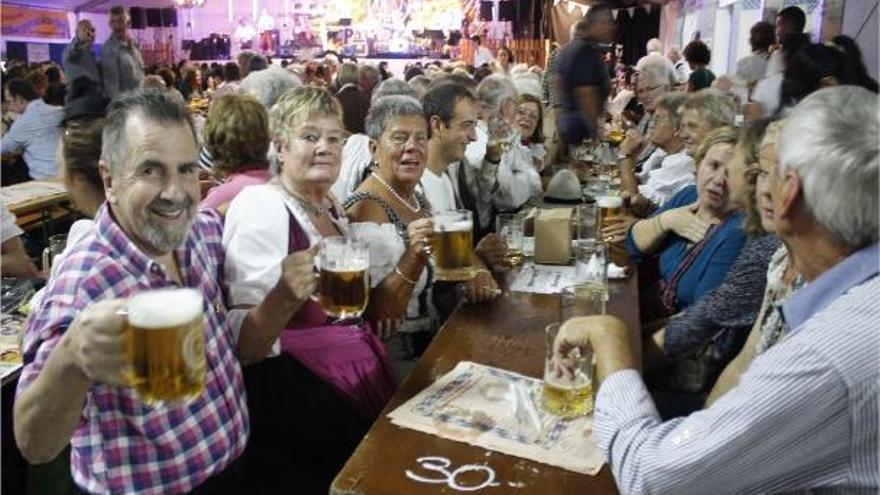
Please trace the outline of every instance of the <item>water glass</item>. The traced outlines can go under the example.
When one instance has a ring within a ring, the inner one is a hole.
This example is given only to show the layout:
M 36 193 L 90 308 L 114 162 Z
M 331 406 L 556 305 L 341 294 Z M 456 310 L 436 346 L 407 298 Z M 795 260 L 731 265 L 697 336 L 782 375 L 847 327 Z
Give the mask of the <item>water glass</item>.
M 505 257 L 504 264 L 509 267 L 520 266 L 523 260 L 523 240 L 524 236 L 523 227 L 523 217 L 518 214 L 499 214 L 496 218 L 496 226 L 498 234 L 504 238 L 507 244 L 507 253 Z
M 575 212 L 575 239 L 579 242 L 590 240 L 595 240 L 597 215 L 598 215 L 598 208 L 595 202 L 577 206 Z

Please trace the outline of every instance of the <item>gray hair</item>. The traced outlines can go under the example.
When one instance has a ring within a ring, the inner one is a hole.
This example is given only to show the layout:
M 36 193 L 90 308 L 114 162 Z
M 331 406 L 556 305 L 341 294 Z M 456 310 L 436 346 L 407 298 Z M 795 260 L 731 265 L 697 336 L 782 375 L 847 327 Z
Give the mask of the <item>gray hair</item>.
M 677 82 L 676 75 L 674 67 L 669 59 L 658 53 L 654 52 L 649 54 L 639 61 L 640 63 L 637 67 L 639 78 L 644 80 L 645 78 L 651 84 L 667 86 L 674 86 Z
M 419 75 L 414 77 L 407 82 L 413 88 L 416 93 L 418 98 L 421 99 L 427 91 L 432 81 L 428 76 L 423 75 Z
M 713 129 L 718 127 L 727 126 L 733 126 L 735 121 L 735 102 L 732 96 L 713 88 L 707 88 L 690 94 L 686 100 L 681 104 L 679 111 L 690 110 L 696 110 L 699 114 L 701 119 L 706 120 Z
M 417 116 L 424 119 L 422 106 L 416 98 L 409 96 L 399 95 L 383 96 L 374 102 L 370 109 L 365 121 L 365 126 L 366 134 L 372 139 L 376 140 L 380 138 L 389 120 L 394 117 L 413 116 Z
M 856 249 L 878 242 L 878 172 L 880 168 L 880 106 L 877 95 L 863 88 L 854 86 L 838 86 L 814 92 L 793 109 L 784 121 L 778 144 L 779 173 L 792 169 L 798 176 L 802 184 L 804 203 L 818 223 L 840 241 Z
M 378 68 L 375 65 L 366 63 L 359 66 L 359 78 L 373 81 L 377 81 L 381 78 L 381 74 Z
M 138 88 L 121 94 L 110 103 L 102 134 L 102 143 L 101 158 L 109 164 L 113 176 L 119 176 L 125 169 L 125 161 L 129 151 L 125 129 L 127 123 L 131 115 L 139 115 L 148 120 L 164 124 L 186 124 L 192 133 L 192 139 L 196 142 L 196 133 L 194 123 L 190 113 L 181 99 L 173 97 L 168 91 L 151 88 Z
M 340 86 L 347 84 L 358 84 L 358 67 L 355 63 L 349 62 L 345 62 L 340 65 L 337 75 L 337 81 Z
M 661 96 L 656 103 L 655 110 L 662 108 L 669 114 L 669 119 L 674 128 L 677 129 L 680 123 L 680 116 L 678 112 L 679 107 L 688 99 L 688 94 L 684 92 L 669 92 Z
M 511 80 L 505 76 L 497 74 L 484 78 L 478 85 L 476 91 L 476 96 L 481 105 L 484 109 L 495 110 L 499 109 L 504 101 L 508 99 L 516 100 L 518 97 L 517 89 Z
M 371 105 L 373 105 L 382 97 L 394 95 L 400 95 L 409 96 L 416 99 L 418 98 L 417 94 L 415 91 L 407 82 L 397 78 L 389 78 L 378 85 L 374 90 L 371 96 Z
M 659 53 L 662 52 L 663 46 L 662 42 L 657 38 L 651 38 L 646 45 L 646 49 L 647 53 L 655 52 Z
M 273 106 L 280 96 L 290 89 L 301 86 L 301 82 L 290 72 L 277 66 L 273 66 L 263 70 L 249 73 L 242 81 L 240 86 L 242 90 L 255 96 L 260 103 L 268 110 Z

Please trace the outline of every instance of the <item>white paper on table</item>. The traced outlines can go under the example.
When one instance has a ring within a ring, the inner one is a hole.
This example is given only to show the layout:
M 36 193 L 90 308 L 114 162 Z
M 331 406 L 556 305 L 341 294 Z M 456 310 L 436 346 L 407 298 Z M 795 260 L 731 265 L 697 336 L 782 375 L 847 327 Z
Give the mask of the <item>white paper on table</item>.
M 538 408 L 543 381 L 511 372 L 463 360 L 452 370 L 388 415 L 393 424 L 418 431 L 589 475 L 597 474 L 604 463 L 604 458 L 592 439 L 592 418 L 587 416 L 565 421 Z
M 544 294 L 560 294 L 563 288 L 576 284 L 576 267 L 572 266 L 561 266 L 526 263 L 517 275 L 510 287 L 510 291 Z

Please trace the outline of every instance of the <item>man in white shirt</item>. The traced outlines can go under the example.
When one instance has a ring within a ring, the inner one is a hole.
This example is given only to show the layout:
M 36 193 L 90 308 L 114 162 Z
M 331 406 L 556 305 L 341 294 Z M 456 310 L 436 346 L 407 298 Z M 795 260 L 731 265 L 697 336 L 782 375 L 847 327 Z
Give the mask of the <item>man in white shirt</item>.
M 476 126 L 476 140 L 469 145 L 466 151 L 464 165 L 470 168 L 466 173 L 473 192 L 478 195 L 477 204 L 481 225 L 485 227 L 491 220 L 492 210 L 509 211 L 518 209 L 531 198 L 542 193 L 541 179 L 533 163 L 530 151 L 526 148 L 516 145 L 520 140 L 514 124 L 517 105 L 517 91 L 511 80 L 503 75 L 492 75 L 482 80 L 476 91 L 479 119 Z
M 755 358 L 733 388 L 704 410 L 663 422 L 640 375 L 639 351 L 632 349 L 632 335 L 618 319 L 606 315 L 571 319 L 560 328 L 555 347 L 560 355 L 578 347 L 594 352 L 596 393 L 592 436 L 607 460 L 621 494 L 664 493 L 681 495 L 716 493 L 878 493 L 880 474 L 877 444 L 880 412 L 880 368 L 876 367 L 880 338 L 876 324 L 880 320 L 878 262 L 878 141 L 880 107 L 876 95 L 855 86 L 840 86 L 818 90 L 802 101 L 784 123 L 778 144 L 778 162 L 767 178 L 776 232 L 789 250 L 793 264 L 809 283 L 794 293 L 781 306 L 769 308 L 784 321 L 785 338 Z
M 635 139 L 628 138 L 621 143 L 620 150 L 625 156 L 621 161 L 621 176 L 622 190 L 630 195 L 632 210 L 641 216 L 648 214 L 685 187 L 695 182 L 695 165 L 693 159 L 685 153 L 684 145 L 677 133 L 680 120 L 678 109 L 687 98 L 686 93 L 668 93 L 658 100 L 654 113 L 654 129 L 650 136 L 651 143 L 657 148 L 638 173 L 633 169 L 634 156 L 638 143 Z
M 688 65 L 682 57 L 679 47 L 673 45 L 667 50 L 666 57 L 672 62 L 675 73 L 677 84 L 684 84 L 687 82 L 690 72 Z
M 61 123 L 63 116 L 63 108 L 46 104 L 38 95 L 31 82 L 23 78 L 15 78 L 7 83 L 5 91 L 10 110 L 21 114 L 3 137 L 0 146 L 3 156 L 22 151 L 31 179 L 46 179 L 58 176 L 56 153 L 61 134 Z
M 433 212 L 460 209 L 475 210 L 479 191 L 471 190 L 477 181 L 468 182 L 467 169 L 460 167 L 467 147 L 476 140 L 477 104 L 473 94 L 466 87 L 453 83 L 445 83 L 430 89 L 422 100 L 423 109 L 429 126 L 427 165 L 420 182 L 423 193 L 428 200 Z M 493 233 L 483 235 L 485 231 L 475 227 L 475 238 L 479 240 L 475 249 L 477 256 L 489 267 L 499 266 L 506 252 L 506 245 L 502 237 Z
M 476 44 L 474 55 L 474 67 L 479 68 L 494 61 L 494 57 L 489 49 L 481 45 L 481 38 L 479 35 L 475 35 L 471 38 Z

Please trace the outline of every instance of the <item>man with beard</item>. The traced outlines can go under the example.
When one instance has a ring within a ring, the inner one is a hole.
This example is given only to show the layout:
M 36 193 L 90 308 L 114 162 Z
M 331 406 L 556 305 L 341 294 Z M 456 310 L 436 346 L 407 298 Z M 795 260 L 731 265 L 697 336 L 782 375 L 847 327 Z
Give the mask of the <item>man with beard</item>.
M 76 245 L 47 286 L 43 306 L 30 317 L 23 344 L 25 363 L 18 386 L 14 413 L 15 437 L 24 457 L 34 465 L 52 460 L 68 443 L 72 444 L 71 469 L 75 483 L 86 492 L 115 493 L 239 493 L 240 457 L 248 438 L 248 414 L 236 348 L 264 337 L 263 331 L 285 324 L 274 314 L 287 298 L 312 288 L 311 263 L 292 256 L 283 262 L 283 278 L 262 304 L 249 311 L 239 326 L 228 317 L 222 294 L 222 220 L 213 211 L 195 212 L 199 197 L 197 147 L 192 119 L 183 104 L 162 91 L 138 89 L 120 96 L 111 105 L 104 129 L 100 167 L 107 199 L 96 214 L 94 227 Z M 127 298 L 141 291 L 184 286 L 199 290 L 203 295 L 207 376 L 202 394 L 190 402 L 148 406 L 141 402 L 124 378 L 126 338 L 125 317 L 120 315 Z

